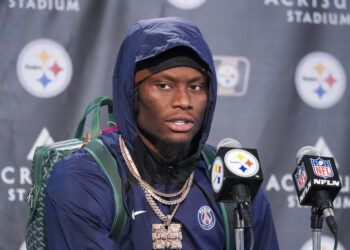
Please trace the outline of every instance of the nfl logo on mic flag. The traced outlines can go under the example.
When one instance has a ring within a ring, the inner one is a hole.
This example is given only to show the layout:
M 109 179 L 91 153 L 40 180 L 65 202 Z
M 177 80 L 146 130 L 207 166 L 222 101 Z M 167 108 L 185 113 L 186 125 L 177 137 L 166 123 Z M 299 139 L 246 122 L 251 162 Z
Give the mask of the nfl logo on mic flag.
M 340 190 L 342 186 L 340 182 L 334 159 L 330 157 L 317 157 L 309 155 L 304 155 L 299 165 L 293 173 L 293 181 L 296 188 L 298 198 L 301 205 L 312 206 L 313 196 L 315 192 L 322 189 L 327 188 L 327 190 L 333 190 L 330 193 L 330 199 L 333 201 Z
M 318 176 L 327 179 L 325 178 L 330 178 L 334 176 L 334 175 L 331 164 L 329 160 L 323 160 L 320 158 L 316 159 L 311 159 L 311 163 L 313 168 L 314 173 Z
M 296 182 L 297 184 L 298 190 L 302 190 L 304 188 L 307 181 L 307 175 L 305 167 L 302 163 L 299 167 L 298 165 L 297 171 L 295 175 Z

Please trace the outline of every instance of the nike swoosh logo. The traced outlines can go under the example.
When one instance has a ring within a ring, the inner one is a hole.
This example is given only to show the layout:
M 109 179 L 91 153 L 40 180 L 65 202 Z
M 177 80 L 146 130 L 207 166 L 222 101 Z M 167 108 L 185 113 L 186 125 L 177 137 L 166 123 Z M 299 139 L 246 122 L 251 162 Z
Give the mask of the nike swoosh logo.
M 140 214 L 147 212 L 143 210 L 137 211 L 132 210 L 132 219 L 135 220 L 135 216 L 139 215 Z

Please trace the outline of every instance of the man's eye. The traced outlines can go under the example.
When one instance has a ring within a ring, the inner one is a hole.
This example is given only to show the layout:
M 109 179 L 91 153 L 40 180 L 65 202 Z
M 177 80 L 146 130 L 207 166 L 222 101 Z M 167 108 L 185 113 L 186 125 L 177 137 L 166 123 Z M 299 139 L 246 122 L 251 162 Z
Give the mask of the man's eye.
M 196 90 L 198 90 L 202 87 L 198 85 L 193 85 L 192 84 L 191 89 Z
M 160 89 L 169 89 L 170 87 L 170 85 L 165 83 L 161 83 L 157 85 Z
M 193 90 L 200 90 L 204 88 L 204 84 L 192 84 L 194 85 L 190 85 L 190 88 Z

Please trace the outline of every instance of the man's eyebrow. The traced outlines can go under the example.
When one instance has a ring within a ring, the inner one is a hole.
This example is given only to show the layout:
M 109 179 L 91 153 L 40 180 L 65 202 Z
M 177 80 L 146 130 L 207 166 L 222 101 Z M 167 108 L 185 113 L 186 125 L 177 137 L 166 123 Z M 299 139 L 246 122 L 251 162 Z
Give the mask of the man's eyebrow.
M 200 76 L 196 76 L 188 81 L 187 82 L 188 84 L 201 80 L 206 81 L 207 79 L 207 77 L 203 75 L 198 75 Z M 176 78 L 169 74 L 165 73 L 163 73 L 159 74 L 160 79 L 161 78 L 165 78 L 167 80 L 174 82 L 176 81 Z
M 172 75 L 162 72 L 159 74 L 158 73 L 158 77 L 162 78 L 166 78 L 164 79 L 171 81 L 176 81 L 175 77 L 172 76 Z
M 187 82 L 189 84 L 194 83 L 192 82 L 203 81 L 206 83 L 207 83 L 207 77 L 203 76 L 200 76 L 196 77 Z

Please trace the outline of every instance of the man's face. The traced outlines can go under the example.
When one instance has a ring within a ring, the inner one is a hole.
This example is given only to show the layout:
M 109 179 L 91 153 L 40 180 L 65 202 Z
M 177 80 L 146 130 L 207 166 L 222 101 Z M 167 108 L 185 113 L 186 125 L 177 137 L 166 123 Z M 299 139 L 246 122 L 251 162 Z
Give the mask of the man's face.
M 154 144 L 149 138 L 153 138 L 177 144 L 189 144 L 197 133 L 201 127 L 207 103 L 208 94 L 207 77 L 195 69 L 188 67 L 175 67 L 160 72 L 150 76 L 139 85 L 139 103 L 137 117 L 137 123 L 140 131 L 140 135 L 147 146 L 156 151 Z M 135 80 L 138 77 L 136 73 Z

